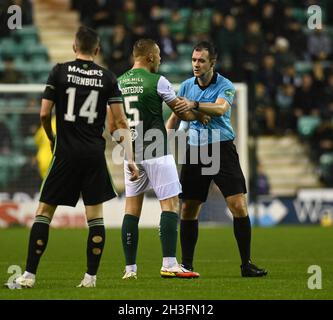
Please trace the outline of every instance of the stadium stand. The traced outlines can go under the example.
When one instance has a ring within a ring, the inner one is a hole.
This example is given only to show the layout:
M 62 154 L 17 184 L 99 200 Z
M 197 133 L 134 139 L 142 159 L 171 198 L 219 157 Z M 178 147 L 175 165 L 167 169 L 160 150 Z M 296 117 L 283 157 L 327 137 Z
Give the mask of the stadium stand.
M 233 0 L 229 1 L 207 0 L 181 1 L 165 0 L 143 1 L 128 0 L 122 1 L 36 0 L 29 8 L 30 1 L 21 1 L 26 7 L 24 27 L 19 30 L 3 32 L 0 36 L 0 83 L 44 83 L 50 69 L 55 62 L 71 59 L 70 42 L 74 31 L 80 23 L 96 28 L 100 36 L 104 63 L 119 75 L 131 65 L 130 48 L 139 37 L 152 37 L 160 43 L 162 58 L 161 72 L 174 82 L 179 82 L 192 75 L 190 55 L 193 43 L 203 39 L 212 39 L 220 52 L 217 70 L 235 82 L 246 82 L 249 89 L 249 134 L 257 139 L 257 159 L 270 182 L 270 193 L 277 195 L 293 195 L 300 186 L 333 186 L 333 95 L 333 8 L 332 1 L 289 1 Z M 4 120 L 12 136 L 12 147 L 17 154 L 23 154 L 25 147 L 18 130 L 12 130 L 20 125 L 20 115 L 11 115 L 10 121 Z M 310 30 L 307 26 L 309 4 L 319 4 L 323 13 L 323 30 Z M 13 97 L 0 97 L 0 108 L 25 108 L 28 99 L 25 95 Z M 9 173 L 1 166 L 0 180 L 6 185 Z

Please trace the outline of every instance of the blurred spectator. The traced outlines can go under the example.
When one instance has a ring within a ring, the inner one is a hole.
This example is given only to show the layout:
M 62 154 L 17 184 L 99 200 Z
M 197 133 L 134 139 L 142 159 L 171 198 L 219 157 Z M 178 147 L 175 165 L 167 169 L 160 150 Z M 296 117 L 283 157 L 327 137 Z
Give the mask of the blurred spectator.
M 40 105 L 39 107 L 39 103 L 36 98 L 32 98 L 28 100 L 27 105 L 24 111 L 24 122 L 22 125 L 21 133 L 23 137 L 24 138 L 34 136 L 37 131 L 40 125 L 39 111 Z
M 293 112 L 293 105 L 295 90 L 294 86 L 290 84 L 284 84 L 278 88 L 275 100 L 275 102 L 277 109 L 277 126 L 279 133 L 283 134 L 289 131 L 295 131 L 296 127 L 295 118 Z
M 262 29 L 265 30 L 265 42 L 271 45 L 274 43 L 274 38 L 275 40 L 276 36 L 280 34 L 280 29 L 283 24 L 284 26 L 283 17 L 284 16 L 278 16 L 278 12 L 276 10 L 275 5 L 271 2 L 265 2 L 263 5 L 262 10 L 261 17 L 260 17 Z M 279 23 L 276 22 L 279 21 Z
M 259 70 L 258 74 L 258 78 L 259 82 L 263 83 L 267 86 L 268 92 L 271 98 L 274 99 L 278 85 L 281 83 L 281 78 L 277 70 L 275 59 L 275 57 L 271 54 L 266 54 L 263 58 L 261 67 Z
M 296 70 L 294 64 L 287 64 L 281 71 L 281 81 L 283 85 L 291 85 L 295 87 L 300 87 L 302 83 L 302 77 L 296 73 Z
M 0 155 L 7 155 L 11 153 L 12 149 L 12 140 L 10 131 L 5 122 L 5 120 L 0 119 L 0 138 L 1 136 L 0 143 Z
M 297 59 L 302 60 L 306 60 L 307 58 L 307 40 L 305 35 L 302 29 L 302 25 L 297 20 L 293 19 L 286 25 L 286 27 L 284 33 L 284 38 L 285 36 L 288 40 L 289 38 L 290 46 L 290 51 L 294 53 Z
M 312 59 L 315 60 L 325 60 L 332 59 L 332 54 L 333 50 L 332 45 L 332 41 L 325 31 L 321 29 L 315 29 L 314 31 L 309 34 L 308 39 L 307 45 L 309 54 L 310 54 Z
M 158 27 L 158 31 L 159 31 L 158 35 L 157 42 L 159 45 L 161 51 L 160 53 L 162 61 L 175 60 L 178 56 L 177 51 L 177 47 L 176 42 L 172 36 L 170 35 L 170 31 L 168 25 L 164 23 L 161 23 Z
M 295 55 L 289 50 L 289 42 L 286 38 L 282 37 L 277 37 L 275 41 L 275 53 L 276 65 L 280 67 L 278 68 L 283 68 L 288 65 L 292 65 L 295 63 L 296 59 Z
M 19 180 L 19 185 L 18 187 L 16 180 L 15 183 L 15 189 L 16 191 L 19 186 L 19 190 L 28 194 L 32 197 L 34 197 L 36 193 L 38 193 L 39 190 L 41 185 L 42 180 L 39 174 L 36 156 L 32 154 L 28 154 L 26 160 L 25 164 L 22 166 L 20 170 L 20 174 L 17 180 L 18 182 Z
M 263 167 L 260 163 L 257 168 L 257 172 L 256 187 L 257 195 L 269 195 L 270 193 L 270 183 L 268 177 L 265 172 Z
M 4 68 L 3 72 L 0 73 L 0 83 L 7 84 L 12 84 L 24 82 L 25 79 L 22 73 L 15 69 L 15 62 L 13 57 L 7 56 L 4 60 Z
M 327 78 L 327 86 L 324 88 L 323 93 L 323 104 L 321 110 L 321 115 L 322 119 L 329 119 L 333 122 L 333 72 L 329 74 Z
M 212 10 L 205 8 L 204 9 L 199 7 L 199 8 L 193 10 L 191 15 L 189 27 L 190 35 L 192 42 L 195 43 L 205 40 L 209 39 L 211 23 Z
M 312 146 L 314 149 L 317 158 L 318 158 L 325 153 L 329 153 L 333 152 L 333 125 L 332 121 L 326 119 L 318 126 L 314 133 L 312 140 Z
M 113 29 L 113 33 L 109 43 L 110 49 L 110 55 L 108 61 L 108 65 L 111 70 L 118 76 L 125 72 L 130 66 L 129 61 L 131 54 L 131 48 L 130 44 L 132 40 L 131 40 L 130 36 L 125 28 L 125 26 L 121 24 L 116 24 Z
M 259 131 L 258 134 L 273 134 L 275 131 L 276 112 L 271 98 L 267 91 L 267 89 L 263 83 L 257 83 L 256 88 L 256 108 L 255 106 L 256 119 Z
M 249 21 L 245 29 L 245 41 L 246 43 L 250 43 L 256 46 L 262 50 L 266 49 L 262 47 L 264 46 L 264 40 L 259 21 L 255 20 L 250 20 L 252 21 Z
M 182 18 L 180 11 L 177 9 L 173 9 L 171 12 L 170 20 L 169 18 L 168 23 L 172 37 L 176 40 L 177 43 L 186 42 L 187 38 L 188 26 L 187 20 Z
M 92 28 L 98 28 L 102 26 L 109 25 L 112 23 L 110 13 L 116 10 L 111 0 L 81 0 L 79 3 L 80 19 L 81 23 Z
M 319 115 L 319 110 L 318 106 L 317 95 L 314 89 L 313 84 L 313 78 L 311 74 L 304 74 L 302 77 L 302 86 L 296 90 L 293 106 L 295 115 L 297 119 L 304 115 Z
M 241 32 L 238 29 L 236 20 L 232 15 L 226 15 L 223 20 L 223 15 L 219 12 L 215 12 L 213 16 L 213 20 L 211 36 L 213 40 L 219 54 L 218 59 L 219 63 L 223 64 L 223 73 L 228 74 L 233 80 L 234 78 L 230 74 L 238 63 L 241 48 L 243 41 Z M 226 63 L 228 60 L 229 64 Z

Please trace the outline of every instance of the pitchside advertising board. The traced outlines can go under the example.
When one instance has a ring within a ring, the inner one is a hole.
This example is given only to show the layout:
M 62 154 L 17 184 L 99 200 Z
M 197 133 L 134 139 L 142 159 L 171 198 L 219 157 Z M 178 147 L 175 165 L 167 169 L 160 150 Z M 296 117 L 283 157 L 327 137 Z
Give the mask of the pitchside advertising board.
M 295 198 L 284 198 L 267 196 L 259 198 L 257 204 L 249 203 L 249 211 L 252 223 L 262 226 L 272 226 L 280 224 L 300 224 L 300 225 L 325 223 L 332 224 L 333 216 L 333 189 L 301 189 Z M 34 214 L 38 204 L 38 194 L 34 199 L 23 193 L 16 193 L 12 195 L 5 193 L 0 193 L 0 227 L 21 226 L 31 226 L 34 219 Z M 203 206 L 200 218 L 201 222 L 209 223 L 228 224 L 232 224 L 232 218 L 230 213 L 227 209 L 222 197 L 210 196 L 207 201 Z M 86 227 L 86 221 L 84 213 L 84 206 L 81 199 L 75 208 L 59 206 L 52 222 L 52 227 L 68 227 L 73 228 Z M 121 197 L 109 201 L 104 204 L 104 219 L 106 227 L 121 227 L 125 204 L 125 198 Z M 140 225 L 146 227 L 157 227 L 159 223 L 161 210 L 158 201 L 154 198 L 146 197 L 144 202 L 143 211 L 140 221 Z

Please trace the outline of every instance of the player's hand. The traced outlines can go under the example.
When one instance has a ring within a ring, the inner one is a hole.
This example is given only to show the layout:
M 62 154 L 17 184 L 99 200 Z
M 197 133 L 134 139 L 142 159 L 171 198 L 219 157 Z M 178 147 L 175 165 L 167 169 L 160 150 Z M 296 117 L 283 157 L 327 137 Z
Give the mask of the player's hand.
M 203 125 L 207 125 L 211 120 L 211 117 L 208 115 L 204 114 L 200 112 L 198 114 L 198 119 Z
M 193 101 L 188 100 L 183 97 L 178 97 L 178 101 L 175 107 L 175 111 L 179 113 L 183 113 L 192 110 L 195 106 L 195 102 Z
M 134 181 L 138 179 L 139 175 L 139 170 L 136 164 L 134 162 L 132 163 L 128 163 L 128 167 L 131 173 L 130 181 Z

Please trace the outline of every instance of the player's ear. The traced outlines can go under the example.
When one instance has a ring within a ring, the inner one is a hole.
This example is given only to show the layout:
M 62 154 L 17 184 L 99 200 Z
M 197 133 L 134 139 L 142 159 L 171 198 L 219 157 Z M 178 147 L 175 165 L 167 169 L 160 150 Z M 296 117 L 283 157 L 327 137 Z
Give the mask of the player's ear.
M 74 43 L 72 47 L 75 54 L 76 52 L 77 54 L 77 49 L 75 43 Z
M 214 68 L 216 63 L 216 59 L 212 59 L 211 62 L 211 68 Z
M 153 60 L 153 54 L 151 53 L 148 54 L 148 60 L 147 58 L 148 62 L 153 62 L 154 58 Z
M 98 48 L 97 46 L 94 52 L 94 55 L 97 56 L 100 50 L 100 49 L 99 45 Z

